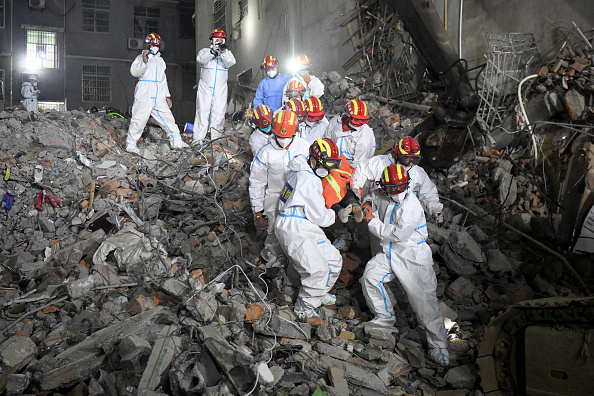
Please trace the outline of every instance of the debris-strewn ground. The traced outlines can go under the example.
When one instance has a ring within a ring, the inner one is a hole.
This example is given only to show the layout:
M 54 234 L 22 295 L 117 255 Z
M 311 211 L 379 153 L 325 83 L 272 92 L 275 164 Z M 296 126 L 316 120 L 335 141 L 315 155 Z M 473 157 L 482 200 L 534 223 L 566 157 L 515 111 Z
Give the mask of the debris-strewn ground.
M 525 93 L 536 139 L 521 131 L 516 142 L 501 151 L 475 146 L 449 169 L 427 169 L 445 205 L 446 224 L 439 228 L 429 220 L 429 236 L 439 283 L 437 293 L 449 331 L 451 367 L 439 367 L 425 356 L 426 340 L 399 285 L 391 285 L 397 319 L 395 328 L 379 328 L 366 325 L 369 315 L 358 281 L 369 258 L 364 223 L 343 225 L 355 238 L 344 245 L 344 265 L 335 289 L 337 304 L 320 310 L 323 321 L 318 327 L 297 322 L 278 280 L 265 272 L 259 254 L 263 244 L 255 234 L 247 190 L 251 157 L 248 140 L 251 129 L 244 124 L 228 123 L 225 137 L 197 150 L 172 151 L 159 128 L 147 126 L 140 156 L 127 153 L 122 146 L 129 120 L 78 111 L 62 112 L 46 111 L 33 122 L 26 111 L 12 110 L 0 112 L 0 161 L 5 172 L 0 244 L 0 390 L 9 394 L 132 395 L 318 394 L 343 395 L 351 394 L 482 395 L 475 361 L 485 326 L 498 314 L 517 302 L 541 297 L 582 295 L 582 283 L 593 278 L 589 256 L 567 256 L 580 275 L 567 270 L 568 263 L 555 256 L 577 224 L 571 219 L 587 210 L 591 184 L 584 183 L 578 212 L 570 212 L 575 173 L 569 165 L 591 154 L 591 134 L 556 129 L 564 119 L 587 125 L 592 114 L 592 69 L 590 61 L 568 49 L 542 70 Z M 388 147 L 423 121 L 424 112 L 378 103 L 364 88 L 374 79 L 364 73 L 350 79 L 333 72 L 321 76 L 326 85 L 325 104 L 329 114 L 339 112 L 346 100 L 366 95 L 379 149 Z M 533 142 L 537 141 L 544 161 L 535 165 Z M 429 105 L 436 97 L 428 94 L 424 103 Z

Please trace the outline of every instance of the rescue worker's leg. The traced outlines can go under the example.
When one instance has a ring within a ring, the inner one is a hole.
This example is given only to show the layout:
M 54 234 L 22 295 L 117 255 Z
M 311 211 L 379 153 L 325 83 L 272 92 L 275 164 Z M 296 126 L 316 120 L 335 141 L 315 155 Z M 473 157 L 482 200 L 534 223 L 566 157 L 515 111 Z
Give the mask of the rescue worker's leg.
M 151 113 L 155 100 L 154 98 L 150 98 L 150 90 L 147 82 L 140 82 L 136 84 L 134 100 L 132 111 L 132 115 L 126 140 L 126 150 L 130 152 L 139 153 L 139 149 L 137 148 L 136 144 L 142 135 L 145 126 Z
M 395 278 L 395 276 L 389 263 L 388 257 L 383 253 L 379 253 L 367 263 L 363 276 L 360 280 L 367 305 L 375 316 L 371 322 L 379 325 L 388 326 L 392 326 L 395 322 L 395 318 L 393 300 L 386 284 Z
M 329 272 L 326 284 L 326 292 L 329 292 L 333 287 L 337 280 L 341 270 L 343 261 L 340 253 L 331 243 L 326 237 L 325 240 L 318 242 L 317 246 L 320 252 L 327 262 Z
M 396 273 L 399 280 L 402 286 L 406 292 L 410 303 L 419 320 L 425 326 L 430 356 L 437 362 L 446 365 L 449 363 L 449 356 L 447 350 L 447 335 L 442 314 L 441 313 L 436 295 L 437 280 L 432 265 L 427 265 L 409 264 L 408 266 L 400 260 L 392 260 L 392 268 Z
M 213 89 L 208 87 L 207 84 L 200 80 L 197 91 L 196 110 L 194 124 L 192 146 L 199 143 L 206 138 L 207 130 L 208 132 L 210 110 L 213 94 Z
M 227 86 L 226 82 L 223 86 L 215 88 L 217 89 L 213 98 L 213 103 L 211 111 L 211 123 L 210 125 L 211 139 L 216 139 L 222 136 L 225 120 L 225 115 L 227 107 Z
M 285 253 L 275 233 L 275 222 L 277 214 L 277 210 L 275 208 L 264 211 L 268 219 L 268 226 L 266 239 L 264 248 L 261 253 L 262 257 L 267 260 L 267 268 L 276 267 L 286 267 L 286 263 L 287 261 Z
M 175 122 L 174 116 L 165 101 L 157 101 L 151 112 L 152 116 L 165 132 L 170 142 L 170 146 L 173 148 L 184 148 L 189 146 L 181 139 L 179 129 Z

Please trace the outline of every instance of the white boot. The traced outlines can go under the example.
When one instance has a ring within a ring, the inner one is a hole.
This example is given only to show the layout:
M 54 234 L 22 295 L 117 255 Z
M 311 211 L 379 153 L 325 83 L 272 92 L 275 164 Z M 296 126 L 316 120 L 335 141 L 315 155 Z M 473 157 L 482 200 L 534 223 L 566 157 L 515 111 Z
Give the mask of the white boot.
M 319 317 L 319 315 L 311 308 L 306 308 L 301 299 L 298 299 L 294 306 L 294 311 L 300 321 L 304 322 L 308 319 L 310 318 Z
M 444 366 L 448 366 L 449 364 L 449 354 L 446 348 L 432 348 L 430 349 L 429 350 L 429 355 L 431 359 L 435 362 Z
M 321 303 L 321 305 L 332 305 L 336 303 L 336 296 L 332 294 L 328 293 L 326 293 L 326 295 L 322 298 Z
M 126 147 L 126 151 L 132 153 L 136 154 L 140 154 L 140 150 L 139 149 L 135 144 L 133 145 L 128 144 Z

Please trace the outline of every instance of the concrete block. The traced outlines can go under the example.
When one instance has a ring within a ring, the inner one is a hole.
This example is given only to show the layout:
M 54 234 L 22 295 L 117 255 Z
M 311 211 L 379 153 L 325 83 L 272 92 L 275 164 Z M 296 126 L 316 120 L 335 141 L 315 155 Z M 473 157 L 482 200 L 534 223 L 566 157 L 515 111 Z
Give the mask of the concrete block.
M 350 393 L 347 380 L 344 377 L 344 370 L 340 368 L 336 367 L 329 367 L 327 372 L 330 383 L 336 389 L 339 394 L 344 395 L 349 395 Z
M 330 356 L 337 359 L 343 360 L 347 360 L 351 355 L 349 352 L 341 348 L 330 345 L 321 342 L 315 343 L 314 349 L 318 352 L 322 354 Z
M 0 360 L 3 366 L 9 368 L 15 368 L 27 363 L 37 354 L 37 347 L 33 341 L 29 337 L 21 336 L 12 336 L 1 344 L 0 345 Z
M 176 324 L 164 327 L 152 350 L 146 369 L 143 373 L 138 389 L 156 390 L 160 386 L 163 374 L 166 372 L 174 356 L 180 353 L 182 346 L 182 342 L 180 337 L 175 334 L 180 330 Z

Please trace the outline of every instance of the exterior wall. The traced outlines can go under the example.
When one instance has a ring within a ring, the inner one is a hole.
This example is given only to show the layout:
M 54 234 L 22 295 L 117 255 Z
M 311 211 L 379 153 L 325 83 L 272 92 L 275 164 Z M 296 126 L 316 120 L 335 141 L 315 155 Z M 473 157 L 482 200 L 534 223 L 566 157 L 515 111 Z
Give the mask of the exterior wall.
M 249 68 L 253 71 L 253 87 L 257 86 L 264 75 L 260 68 L 263 58 L 268 55 L 274 55 L 279 59 L 281 72 L 287 73 L 286 67 L 290 58 L 303 53 L 311 58 L 313 75 L 319 75 L 325 71 L 337 70 L 340 74 L 345 74 L 342 65 L 354 52 L 345 27 L 340 27 L 341 15 L 348 13 L 354 9 L 354 0 L 326 0 L 322 1 L 306 0 L 299 1 L 285 0 L 261 0 L 262 8 L 258 10 L 258 0 L 248 0 L 248 13 L 240 22 L 239 1 L 227 1 L 227 34 L 230 47 L 238 63 L 230 69 L 229 79 L 234 80 L 238 74 Z M 196 0 L 197 17 L 196 24 L 196 34 L 197 50 L 209 45 L 209 34 L 214 27 L 213 16 L 213 0 Z M 356 72 L 356 67 L 348 72 Z

